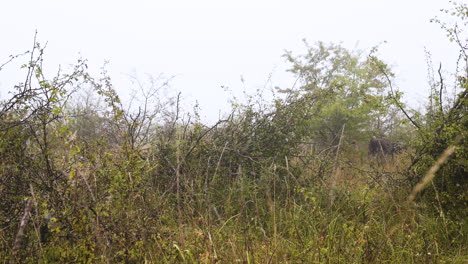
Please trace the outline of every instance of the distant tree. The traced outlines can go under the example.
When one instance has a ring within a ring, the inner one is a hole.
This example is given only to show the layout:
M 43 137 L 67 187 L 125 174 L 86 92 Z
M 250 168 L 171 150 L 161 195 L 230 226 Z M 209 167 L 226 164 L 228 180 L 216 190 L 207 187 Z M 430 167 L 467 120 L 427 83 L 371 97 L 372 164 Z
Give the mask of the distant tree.
M 290 70 L 296 77 L 299 86 L 281 90 L 280 91 L 287 94 L 284 104 L 291 106 L 299 103 L 301 110 L 307 117 L 300 127 L 300 133 L 308 137 L 316 144 L 324 148 L 337 145 L 339 140 L 342 129 L 346 125 L 345 134 L 349 142 L 354 141 L 367 142 L 372 134 L 381 136 L 390 133 L 389 128 L 391 124 L 388 114 L 394 101 L 386 90 L 388 86 L 385 76 L 376 64 L 370 58 L 362 56 L 362 52 L 350 51 L 338 45 L 331 44 L 329 45 L 319 42 L 311 47 L 306 41 L 307 52 L 303 55 L 295 56 L 290 51 L 284 55 L 293 66 Z M 380 66 L 384 66 L 387 73 L 392 76 L 388 66 L 379 60 Z M 396 96 L 400 96 L 399 92 Z

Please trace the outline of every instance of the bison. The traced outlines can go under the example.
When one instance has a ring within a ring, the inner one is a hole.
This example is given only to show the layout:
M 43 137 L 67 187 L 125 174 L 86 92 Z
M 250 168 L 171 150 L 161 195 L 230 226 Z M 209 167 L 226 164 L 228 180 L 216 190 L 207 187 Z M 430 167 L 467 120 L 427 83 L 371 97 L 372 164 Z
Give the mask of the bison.
M 369 145 L 369 155 L 375 156 L 379 155 L 386 156 L 392 156 L 396 153 L 400 153 L 402 149 L 400 145 L 387 139 L 373 137 L 370 142 Z

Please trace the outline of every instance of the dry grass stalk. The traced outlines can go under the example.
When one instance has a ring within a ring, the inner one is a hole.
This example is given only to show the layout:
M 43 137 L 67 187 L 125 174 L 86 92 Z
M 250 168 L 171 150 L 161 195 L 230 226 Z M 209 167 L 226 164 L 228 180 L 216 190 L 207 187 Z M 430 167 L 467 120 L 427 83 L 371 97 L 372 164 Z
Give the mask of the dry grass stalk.
M 339 170 L 338 169 L 339 161 L 339 157 L 340 147 L 341 147 L 344 136 L 345 124 L 343 124 L 343 125 L 339 141 L 336 152 L 334 164 L 333 168 L 333 172 L 331 176 L 330 190 L 329 195 L 330 199 L 329 206 L 330 207 L 333 205 L 335 197 L 335 189 L 336 187 Z
M 424 189 L 427 184 L 431 182 L 434 178 L 436 173 L 440 168 L 443 163 L 453 154 L 455 150 L 455 146 L 449 146 L 440 156 L 421 181 L 414 187 L 412 192 L 408 197 L 408 201 L 413 201 L 418 193 Z

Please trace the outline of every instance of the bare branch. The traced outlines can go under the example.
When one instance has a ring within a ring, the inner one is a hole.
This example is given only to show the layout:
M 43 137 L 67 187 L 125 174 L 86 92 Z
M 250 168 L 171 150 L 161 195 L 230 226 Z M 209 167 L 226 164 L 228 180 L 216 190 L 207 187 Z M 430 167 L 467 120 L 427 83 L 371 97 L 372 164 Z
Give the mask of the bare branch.
M 440 113 L 443 119 L 445 119 L 444 113 L 443 110 L 443 101 L 442 95 L 444 86 L 444 82 L 441 71 L 442 67 L 442 63 L 440 63 L 438 71 L 440 83 L 439 94 L 439 103 Z
M 31 51 L 27 51 L 25 52 L 20 54 L 14 55 L 10 55 L 8 60 L 4 63 L 0 65 L 0 72 L 3 68 L 4 67 L 15 59 L 21 56 L 28 54 Z
M 374 57 L 369 55 L 370 59 L 376 64 L 379 69 L 384 75 L 389 85 L 390 91 L 393 99 L 398 108 L 402 111 L 407 118 L 414 126 L 420 130 L 420 126 L 411 118 L 407 112 L 396 98 L 393 87 L 392 83 L 388 74 L 382 67 L 375 59 Z
M 25 229 L 28 223 L 30 216 L 30 212 L 33 204 L 33 200 L 31 197 L 27 202 L 25 207 L 23 216 L 21 219 L 19 227 L 14 243 L 12 251 L 12 255 L 10 261 L 10 263 L 16 263 L 16 257 L 21 246 L 21 243 L 24 237 L 25 233 Z

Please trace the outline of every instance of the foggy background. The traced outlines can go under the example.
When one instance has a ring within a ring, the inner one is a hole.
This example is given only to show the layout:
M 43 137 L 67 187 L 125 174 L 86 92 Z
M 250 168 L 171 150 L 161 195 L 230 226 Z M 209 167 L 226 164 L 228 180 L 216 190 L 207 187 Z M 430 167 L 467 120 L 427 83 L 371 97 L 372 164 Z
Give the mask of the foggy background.
M 428 94 L 427 64 L 424 50 L 430 51 L 436 70 L 440 61 L 445 72 L 453 72 L 458 50 L 447 39 L 439 25 L 428 22 L 432 18 L 440 14 L 439 9 L 449 7 L 448 1 L 436 0 L 420 1 L 348 0 L 318 1 L 295 0 L 281 1 L 217 1 L 213 0 L 189 1 L 85 1 L 10 1 L 2 3 L 0 10 L 0 65 L 8 60 L 8 56 L 21 53 L 32 48 L 34 32 L 38 31 L 38 42 L 48 45 L 44 55 L 46 77 L 53 77 L 59 66 L 66 69 L 80 57 L 87 59 L 91 74 L 98 75 L 106 60 L 110 63 L 106 67 L 116 89 L 124 102 L 130 93 L 131 75 L 145 82 L 147 75 L 173 77 L 168 93 L 182 92 L 183 106 L 189 109 L 197 100 L 201 108 L 202 120 L 212 122 L 224 113 L 229 112 L 228 97 L 233 96 L 241 97 L 243 90 L 251 94 L 255 89 L 276 87 L 287 88 L 292 86 L 294 82 L 292 75 L 285 71 L 290 67 L 282 56 L 288 49 L 297 55 L 305 53 L 304 38 L 312 45 L 317 41 L 340 43 L 348 49 L 361 49 L 366 56 L 372 47 L 381 44 L 379 55 L 392 66 L 396 75 L 395 86 L 405 93 L 405 100 L 414 108 L 421 107 Z M 22 81 L 27 71 L 18 68 L 28 57 L 24 57 L 0 71 L 0 97 L 5 98 L 13 85 Z M 227 93 L 222 87 L 230 87 Z

